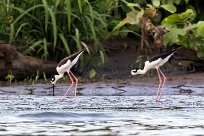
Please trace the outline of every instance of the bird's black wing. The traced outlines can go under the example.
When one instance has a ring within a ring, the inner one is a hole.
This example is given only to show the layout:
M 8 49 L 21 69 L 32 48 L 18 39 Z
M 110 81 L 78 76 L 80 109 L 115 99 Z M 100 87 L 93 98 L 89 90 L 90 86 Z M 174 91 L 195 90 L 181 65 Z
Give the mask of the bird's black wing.
M 64 59 L 61 60 L 57 66 L 60 67 L 63 65 L 69 60 L 71 61 L 75 59 L 75 57 L 83 51 L 84 50 L 80 51 L 69 56 L 64 58 Z
M 176 49 L 174 49 L 174 50 L 162 53 L 163 54 L 158 54 L 149 59 L 149 63 L 150 62 L 160 59 L 158 58 L 164 59 L 168 56 L 176 51 Z

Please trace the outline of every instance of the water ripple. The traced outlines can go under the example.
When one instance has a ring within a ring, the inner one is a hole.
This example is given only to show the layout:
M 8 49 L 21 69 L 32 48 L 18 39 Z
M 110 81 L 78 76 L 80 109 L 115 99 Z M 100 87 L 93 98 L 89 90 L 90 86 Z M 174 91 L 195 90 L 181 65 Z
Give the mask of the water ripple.
M 0 124 L 0 135 L 68 135 L 134 135 L 170 135 L 168 134 L 177 135 L 200 135 L 204 134 L 204 126 L 203 122 L 204 118 L 204 100 L 202 96 L 164 96 L 161 102 L 154 102 L 154 96 L 108 96 L 110 97 L 102 96 L 91 96 L 67 97 L 64 102 L 58 103 L 61 97 L 35 96 L 18 96 L 14 95 L 12 96 L 0 96 L 0 113 L 1 117 Z

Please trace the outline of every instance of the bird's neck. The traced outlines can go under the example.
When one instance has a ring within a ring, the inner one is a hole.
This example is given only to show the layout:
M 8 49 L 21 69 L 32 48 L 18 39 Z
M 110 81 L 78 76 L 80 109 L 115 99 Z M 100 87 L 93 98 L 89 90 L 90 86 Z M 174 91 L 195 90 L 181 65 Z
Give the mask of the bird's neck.
M 151 69 L 149 61 L 146 61 L 143 69 L 142 70 L 140 69 L 138 70 L 138 74 L 144 74 L 150 69 Z
M 58 80 L 63 77 L 64 74 L 58 74 L 60 75 L 56 75 L 57 80 Z
M 144 74 L 148 71 L 147 70 L 146 68 L 142 69 L 143 70 L 140 69 L 136 72 L 139 74 Z
M 58 74 L 60 75 L 55 75 L 55 83 L 54 84 L 61 78 L 63 77 L 63 74 Z

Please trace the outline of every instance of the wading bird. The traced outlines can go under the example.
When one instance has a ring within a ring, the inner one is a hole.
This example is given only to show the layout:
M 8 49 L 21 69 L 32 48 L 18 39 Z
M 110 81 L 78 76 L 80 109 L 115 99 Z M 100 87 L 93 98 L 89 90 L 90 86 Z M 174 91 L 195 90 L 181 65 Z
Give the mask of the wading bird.
M 162 88 L 164 87 L 166 80 L 166 78 L 162 71 L 160 70 L 160 66 L 161 66 L 167 62 L 175 52 L 176 50 L 175 48 L 174 50 L 162 53 L 163 54 L 159 54 L 154 56 L 149 60 L 145 62 L 144 67 L 141 71 L 141 69 L 137 69 L 131 70 L 131 74 L 133 75 L 144 74 L 149 70 L 152 69 L 156 69 L 158 74 L 159 80 L 160 81 L 157 93 L 156 100 L 156 101 L 160 101 L 162 93 Z M 163 76 L 163 81 L 162 79 Z
M 51 82 L 53 85 L 53 97 L 54 95 L 54 91 L 55 85 L 58 80 L 63 77 L 63 76 L 66 71 L 71 81 L 71 84 L 67 91 L 64 95 L 61 101 L 63 101 L 69 91 L 72 87 L 74 83 L 73 77 L 75 79 L 76 83 L 74 95 L 76 96 L 76 92 L 78 83 L 78 79 L 76 77 L 70 70 L 77 62 L 78 61 L 80 56 L 84 51 L 84 50 L 81 51 L 76 53 L 65 58 L 60 61 L 56 68 L 56 70 L 58 73 L 58 75 L 53 75 L 51 78 Z

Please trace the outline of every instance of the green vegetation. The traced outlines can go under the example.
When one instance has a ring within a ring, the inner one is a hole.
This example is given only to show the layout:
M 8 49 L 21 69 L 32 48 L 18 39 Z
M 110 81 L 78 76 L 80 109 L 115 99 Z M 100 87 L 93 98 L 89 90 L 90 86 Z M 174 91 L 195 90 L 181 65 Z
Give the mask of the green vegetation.
M 127 33 L 133 33 L 141 37 L 141 48 L 147 47 L 149 41 L 143 31 L 149 31 L 158 45 L 170 46 L 173 44 L 182 45 L 185 47 L 196 51 L 199 58 L 204 58 L 204 45 L 202 44 L 204 41 L 204 21 L 200 21 L 204 18 L 204 12 L 202 8 L 199 4 L 201 0 L 194 1 L 190 0 L 173 0 L 169 1 L 165 0 L 154 0 L 150 1 L 146 0 L 119 0 L 115 1 L 111 0 L 23 0 L 19 1 L 15 0 L 6 0 L 4 1 L 0 1 L 0 42 L 4 42 L 16 45 L 18 50 L 25 54 L 36 56 L 46 60 L 59 60 L 66 56 L 82 49 L 85 44 L 91 51 L 92 56 L 81 56 L 81 71 L 86 63 L 88 65 L 94 63 L 95 67 L 89 71 L 89 76 L 92 77 L 96 76 L 96 68 L 106 61 L 106 57 L 103 45 L 101 45 L 100 41 L 120 35 L 127 36 Z M 161 29 L 157 28 L 161 28 L 165 30 L 164 34 L 160 35 Z M 160 30 L 158 35 L 158 32 L 153 30 Z
M 105 33 L 107 33 L 106 24 L 103 19 L 102 15 L 95 11 L 92 5 L 88 1 L 84 1 L 78 0 L 79 1 L 63 0 L 48 0 L 50 1 L 42 0 L 24 0 L 22 1 L 12 1 L 12 3 L 8 2 L 5 6 L 9 7 L 10 13 L 13 19 L 10 24 L 9 43 L 13 43 L 21 45 L 24 53 L 32 55 L 37 55 L 46 60 L 48 57 L 53 58 L 61 58 L 67 55 L 69 55 L 74 51 L 82 49 L 81 42 L 84 41 L 93 42 L 94 48 L 97 52 L 99 44 L 98 38 Z
M 185 47 L 197 51 L 197 58 L 204 59 L 204 44 L 203 46 L 204 38 L 204 21 L 198 19 L 204 17 L 204 11 L 198 5 L 200 1 L 196 1 L 192 2 L 187 0 L 175 0 L 171 1 L 161 0 L 153 0 L 147 4 L 147 3 L 143 2 L 139 4 L 135 2 L 136 3 L 130 3 L 126 1 L 127 6 L 132 10 L 127 12 L 125 18 L 112 30 L 114 31 L 122 27 L 127 24 L 135 25 L 141 27 L 142 31 L 141 40 L 142 38 L 141 45 L 143 48 L 143 42 L 144 38 L 143 31 L 149 31 L 153 35 L 155 41 L 160 40 L 163 46 L 170 46 L 175 44 L 177 45 L 181 45 Z M 156 38 L 160 35 L 162 28 L 165 33 L 158 39 Z M 161 31 L 157 31 L 159 27 Z M 176 6 L 180 7 L 179 10 Z M 145 7 L 144 4 L 145 3 Z
M 14 82 L 15 77 L 12 73 L 11 70 L 6 77 L 5 79 L 9 82 L 10 86 L 13 80 Z

